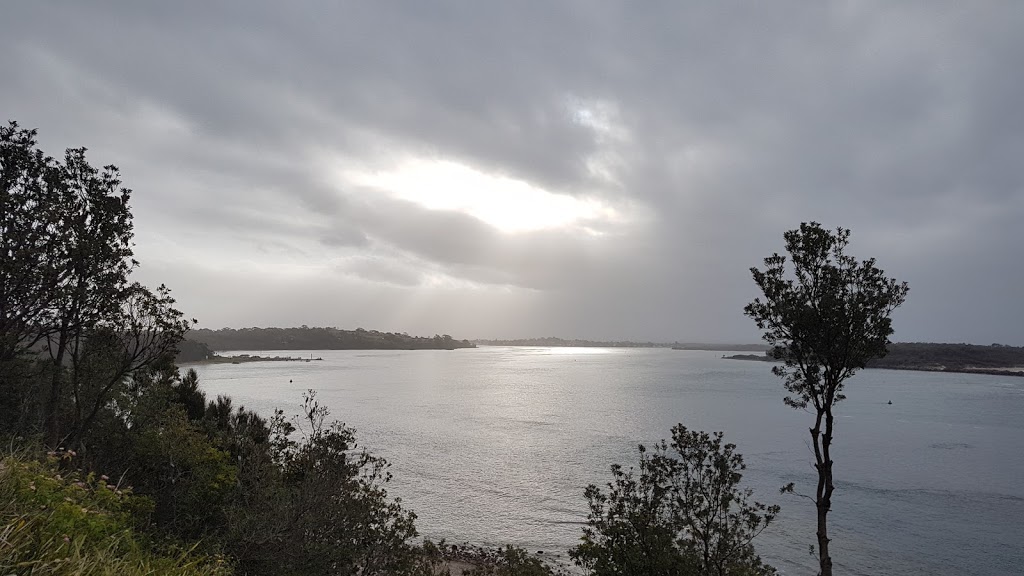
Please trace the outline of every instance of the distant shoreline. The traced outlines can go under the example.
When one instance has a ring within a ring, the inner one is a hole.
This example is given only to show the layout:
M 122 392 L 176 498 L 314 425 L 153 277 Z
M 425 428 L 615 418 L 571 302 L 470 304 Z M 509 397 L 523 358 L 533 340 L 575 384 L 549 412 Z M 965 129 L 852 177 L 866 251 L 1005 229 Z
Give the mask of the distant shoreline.
M 469 340 L 457 340 L 446 334 L 429 337 L 410 336 L 405 333 L 394 333 L 358 328 L 354 330 L 344 330 L 332 327 L 313 327 L 303 326 L 296 328 L 254 328 L 235 329 L 225 328 L 218 330 L 194 329 L 189 332 L 186 339 L 179 344 L 177 359 L 181 363 L 206 361 L 213 359 L 213 363 L 220 363 L 214 357 L 216 351 L 261 350 L 294 350 L 298 351 L 321 350 L 410 350 L 415 349 L 450 350 L 476 347 Z M 260 360 L 238 360 L 239 362 L 264 361 Z M 277 361 L 289 361 L 286 356 Z
M 913 365 L 891 366 L 867 366 L 868 369 L 878 369 L 949 373 L 959 373 L 1024 377 L 1024 366 L 990 367 L 949 367 L 941 365 Z M 739 354 L 730 356 L 723 356 L 722 359 L 767 362 L 773 363 L 780 362 L 765 355 Z
M 180 365 L 199 365 L 222 364 L 238 364 L 256 362 L 300 362 L 323 361 L 322 357 L 311 358 L 279 356 L 264 356 L 243 354 L 236 356 L 214 356 L 203 359 L 199 359 L 181 362 Z
M 669 343 L 647 342 L 617 341 L 596 341 L 554 338 L 501 340 L 497 339 L 479 339 L 471 341 L 476 345 L 483 346 L 522 347 L 581 348 L 629 348 L 652 349 L 666 349 L 696 351 L 717 351 L 728 352 L 751 351 L 764 351 L 768 348 L 762 344 L 697 343 L 683 343 L 675 342 Z

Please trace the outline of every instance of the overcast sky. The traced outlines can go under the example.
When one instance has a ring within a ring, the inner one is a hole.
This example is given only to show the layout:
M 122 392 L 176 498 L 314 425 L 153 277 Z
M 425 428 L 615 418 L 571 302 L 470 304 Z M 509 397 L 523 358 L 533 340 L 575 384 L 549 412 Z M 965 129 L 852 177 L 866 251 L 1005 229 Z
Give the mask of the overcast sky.
M 816 2 L 385 2 L 239 2 L 8 2 L 0 10 L 0 113 L 40 132 L 41 147 L 56 156 L 67 146 L 88 146 L 93 164 L 116 163 L 133 195 L 140 280 L 170 285 L 182 309 L 206 327 L 321 325 L 473 338 L 547 336 L 671 341 L 754 342 L 760 335 L 741 310 L 757 293 L 748 269 L 782 247 L 782 232 L 809 220 L 852 229 L 851 254 L 876 258 L 880 267 L 912 287 L 906 304 L 896 313 L 894 340 L 1024 344 L 1024 2 Z

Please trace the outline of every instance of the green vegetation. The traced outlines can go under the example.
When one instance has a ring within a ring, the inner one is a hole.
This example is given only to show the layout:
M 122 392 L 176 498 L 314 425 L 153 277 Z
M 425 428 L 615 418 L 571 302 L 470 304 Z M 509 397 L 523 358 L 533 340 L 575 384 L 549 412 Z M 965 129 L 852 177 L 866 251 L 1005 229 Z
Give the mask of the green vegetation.
M 145 523 L 153 503 L 147 498 L 133 495 L 131 489 L 113 484 L 110 478 L 65 471 L 55 452 L 51 454 L 42 462 L 23 457 L 9 456 L 0 461 L 0 573 L 111 575 L 131 576 L 147 574 L 200 575 L 224 575 L 232 573 L 224 557 L 198 554 L 195 550 L 157 543 L 135 527 Z M 61 460 L 73 458 L 73 453 L 61 453 Z
M 402 350 L 471 348 L 476 346 L 467 340 L 455 340 L 448 334 L 431 337 L 417 337 L 406 334 L 380 332 L 375 330 L 343 330 L 336 328 L 323 328 L 302 326 L 298 328 L 251 328 L 235 329 L 225 328 L 217 330 L 199 329 L 190 332 L 189 338 L 216 351 L 235 350 L 337 350 L 360 349 L 398 349 Z
M 476 547 L 465 546 L 461 548 L 455 547 L 447 547 L 445 553 L 451 557 L 474 566 L 463 573 L 463 576 L 550 576 L 554 574 L 564 575 L 561 570 L 554 570 L 539 559 L 520 548 L 512 546 L 495 549 L 484 549 Z
M 749 501 L 752 493 L 739 487 L 745 465 L 734 444 L 724 444 L 722 432 L 711 435 L 678 425 L 672 429 L 672 454 L 663 440 L 650 454 L 643 444 L 639 446 L 639 471 L 612 466 L 613 481 L 607 484 L 607 493 L 592 484 L 586 490 L 590 511 L 581 544 L 569 552 L 574 561 L 594 576 L 611 576 L 625 574 L 719 576 L 734 575 L 767 576 L 777 573 L 773 568 L 764 564 L 754 551 L 752 540 L 773 521 L 780 508 Z
M 835 426 L 833 407 L 844 398 L 845 382 L 870 361 L 886 355 L 892 330 L 890 315 L 905 300 L 909 286 L 886 276 L 873 259 L 859 261 L 845 253 L 850 231 L 839 228 L 833 233 L 812 221 L 784 234 L 785 248 L 792 264 L 791 273 L 785 256 L 775 254 L 765 259 L 765 270 L 751 269 L 754 280 L 764 294 L 743 309 L 764 332 L 763 338 L 772 347 L 771 356 L 783 362 L 771 371 L 783 380 L 786 389 L 791 395 L 784 398 L 785 404 L 801 411 L 812 407 L 815 420 L 810 432 L 818 479 L 814 499 L 817 512 L 817 552 L 822 576 L 832 576 L 832 569 L 827 522 L 834 490 L 831 448 Z
M 110 165 L 98 171 L 86 162 L 84 149 L 69 149 L 61 162 L 35 149 L 35 132 L 21 129 L 13 122 L 0 129 L 0 254 L 0 372 L 0 385 L 8 410 L 0 409 L 0 415 L 15 417 L 24 425 L 40 422 L 48 446 L 80 442 L 88 435 L 106 405 L 127 377 L 153 368 L 172 354 L 190 324 L 174 306 L 174 300 L 163 285 L 153 291 L 129 279 L 137 264 L 132 253 L 133 225 L 128 203 L 132 192 L 121 186 L 117 169 Z

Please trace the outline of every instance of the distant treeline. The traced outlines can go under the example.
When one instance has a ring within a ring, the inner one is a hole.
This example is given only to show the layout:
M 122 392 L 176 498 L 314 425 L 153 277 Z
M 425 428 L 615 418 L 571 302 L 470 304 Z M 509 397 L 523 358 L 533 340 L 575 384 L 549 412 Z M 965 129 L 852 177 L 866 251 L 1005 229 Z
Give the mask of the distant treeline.
M 727 344 L 687 343 L 675 342 L 671 343 L 620 341 L 596 341 L 577 339 L 564 339 L 556 337 L 545 337 L 541 338 L 503 340 L 499 339 L 479 339 L 472 341 L 476 344 L 490 346 L 531 346 L 554 347 L 613 347 L 636 348 L 671 348 L 681 350 L 736 351 L 766 351 L 766 346 L 762 344 Z
M 234 350 L 335 350 L 358 349 L 442 349 L 471 348 L 476 346 L 467 340 L 455 340 L 448 334 L 429 337 L 419 337 L 401 333 L 390 333 L 364 329 L 346 330 L 330 327 L 311 327 L 304 326 L 295 328 L 249 328 L 235 329 L 225 328 L 218 330 L 198 329 L 188 332 L 188 340 L 217 351 Z
M 890 369 L 984 372 L 1008 368 L 1024 367 L 1024 348 L 998 344 L 986 345 L 939 343 L 891 343 L 887 357 L 870 361 L 867 367 Z M 763 355 L 738 355 L 730 358 L 734 359 L 761 360 L 771 360 L 767 352 Z
M 1024 347 L 1015 347 L 998 344 L 984 345 L 937 343 L 892 343 L 889 348 L 889 353 L 886 357 L 872 361 L 870 367 L 899 369 L 901 368 L 958 370 L 968 368 L 995 368 L 1024 367 Z

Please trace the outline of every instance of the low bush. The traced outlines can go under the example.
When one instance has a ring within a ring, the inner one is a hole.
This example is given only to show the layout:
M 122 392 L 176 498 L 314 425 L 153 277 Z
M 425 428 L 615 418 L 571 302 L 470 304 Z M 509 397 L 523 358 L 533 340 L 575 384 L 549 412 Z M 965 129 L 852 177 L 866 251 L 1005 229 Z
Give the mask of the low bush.
M 152 503 L 149 499 L 131 494 L 131 490 L 104 476 L 62 471 L 58 465 L 58 456 L 51 453 L 48 461 L 40 462 L 17 456 L 9 456 L 0 461 L 0 574 L 104 575 L 131 576 L 156 573 L 186 576 L 217 576 L 231 574 L 230 566 L 223 558 L 194 554 L 192 550 L 168 543 L 155 543 L 135 528 L 152 513 Z

